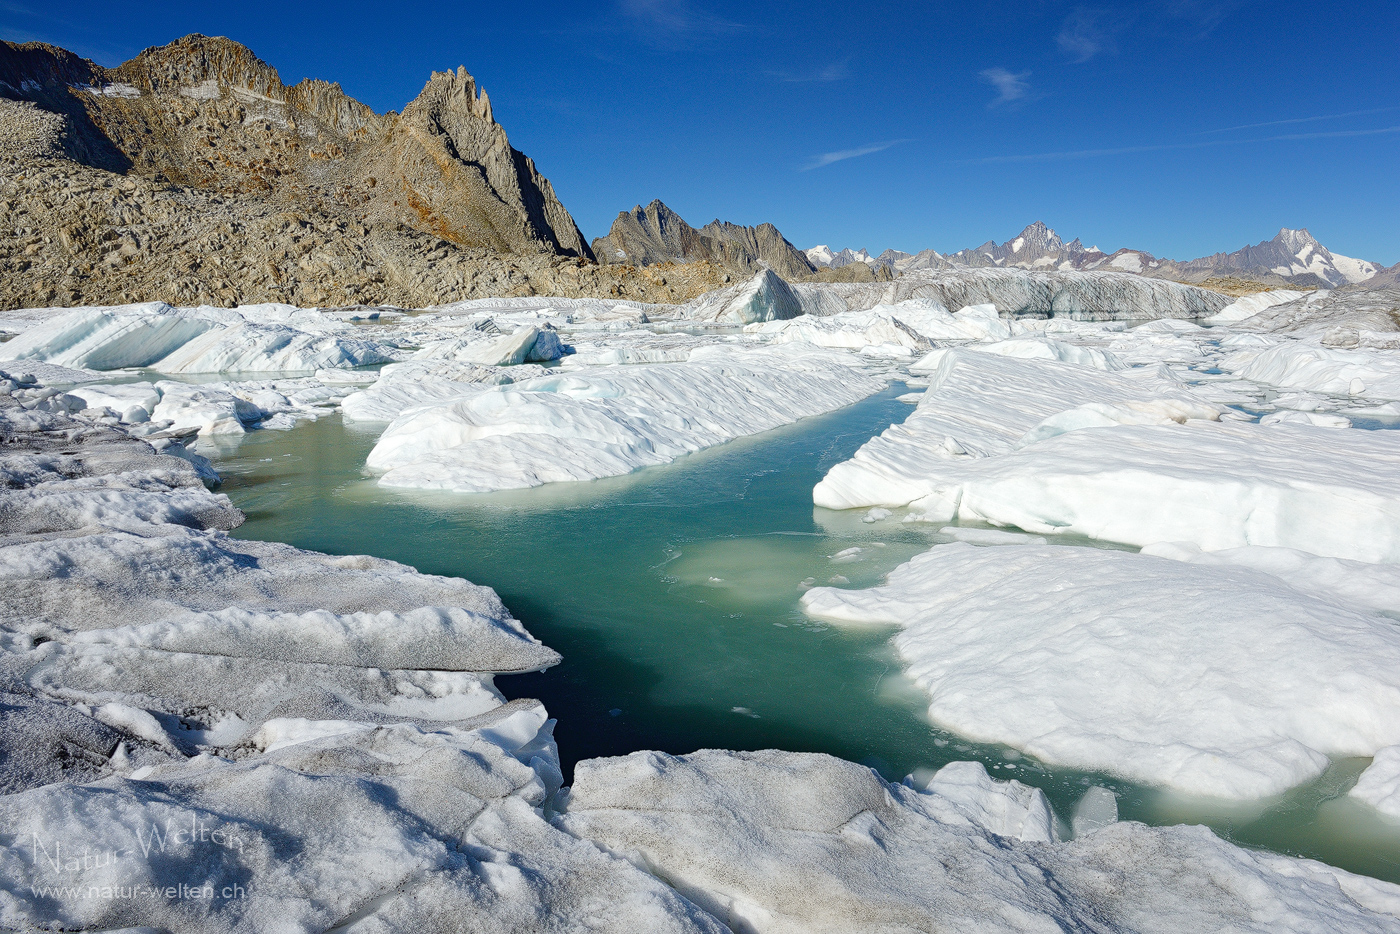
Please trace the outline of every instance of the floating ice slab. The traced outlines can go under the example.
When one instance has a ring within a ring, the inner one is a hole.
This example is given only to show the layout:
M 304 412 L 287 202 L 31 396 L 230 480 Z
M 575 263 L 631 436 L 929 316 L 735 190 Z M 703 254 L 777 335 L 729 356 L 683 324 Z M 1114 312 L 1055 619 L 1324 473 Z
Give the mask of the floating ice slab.
M 503 385 L 541 375 L 544 368 L 528 365 L 512 367 L 509 372 L 496 367 L 461 362 L 419 358 L 389 365 L 382 369 L 377 380 L 365 388 L 346 397 L 341 404 L 346 420 L 362 422 L 391 422 L 409 410 L 471 396 L 493 385 Z
M 1400 496 L 1388 479 L 1400 469 L 1400 442 L 1389 432 L 1342 431 L 1314 426 L 1217 421 L 1219 410 L 1160 380 L 1131 380 L 1117 374 L 949 350 L 923 399 L 909 419 L 865 444 L 851 460 L 835 466 L 814 490 L 815 503 L 831 508 L 907 507 L 933 521 L 981 522 L 1015 527 L 1037 534 L 1072 534 L 1140 546 L 1161 541 L 1189 541 L 1209 551 L 1252 545 L 1287 547 L 1362 561 L 1400 561 Z M 1152 399 L 1153 388 L 1170 397 Z
M 1141 553 L 1204 565 L 1245 567 L 1271 574 L 1287 582 L 1291 587 L 1327 600 L 1349 606 L 1363 613 L 1400 617 L 1400 565 L 1371 563 L 1320 556 L 1296 549 L 1254 546 L 1206 552 L 1190 542 L 1161 542 L 1143 546 Z
M 696 350 L 687 363 L 582 370 L 489 389 L 459 399 L 408 411 L 388 427 L 369 456 L 368 468 L 381 474 L 380 485 L 474 492 L 530 487 L 550 482 L 593 479 L 629 473 L 642 467 L 668 463 L 681 455 L 848 405 L 879 390 L 885 383 L 848 365 L 844 357 L 795 344 L 769 350 L 740 352 L 723 346 Z
M 813 588 L 801 600 L 812 617 L 847 625 L 900 625 L 895 643 L 913 678 L 931 697 L 930 715 L 939 725 L 979 741 L 1006 743 L 1049 762 L 1114 773 L 1136 781 L 1225 798 L 1257 798 L 1275 794 L 1322 773 L 1329 755 L 1368 756 L 1400 739 L 1400 630 L 1392 621 L 1290 586 L 1280 577 L 1239 566 L 1205 566 L 1148 556 L 1083 548 L 1009 545 L 986 550 L 959 543 L 939 546 L 896 569 L 883 586 L 861 591 Z
M 1151 828 L 1135 823 L 1115 823 L 1070 843 L 1026 842 L 1003 834 L 1013 789 L 971 787 L 966 781 L 935 782 L 927 793 L 886 783 L 869 769 L 828 757 L 771 751 L 753 752 L 704 751 L 681 757 L 649 752 L 579 763 L 561 827 L 637 861 L 735 930 L 776 933 L 925 930 L 932 920 L 947 930 L 990 932 L 1110 931 L 1125 932 L 1238 931 L 1243 932 L 1392 931 L 1400 918 L 1400 888 L 1310 862 L 1245 851 L 1221 840 L 1204 827 Z
M 1268 426 L 1193 420 L 1184 425 L 1111 427 L 1058 434 L 1008 454 L 958 463 L 923 478 L 931 491 L 906 505 L 933 520 L 977 521 L 1016 527 L 1036 534 L 1072 534 L 1138 546 L 1160 541 L 1189 541 L 1208 551 L 1254 545 L 1294 548 L 1322 555 L 1366 561 L 1400 562 L 1400 495 L 1387 480 L 1400 468 L 1400 442 L 1386 433 L 1281 424 Z
M 1045 419 L 1085 403 L 1190 396 L 1183 386 L 1159 370 L 1113 373 L 1051 361 L 1029 360 L 963 350 L 936 350 L 911 368 L 912 372 L 932 374 L 929 387 L 910 416 L 864 445 L 851 460 L 836 465 L 816 487 L 816 504 L 832 508 L 854 508 L 858 506 L 902 506 L 930 492 L 929 479 L 955 459 L 1005 453 L 1027 432 Z

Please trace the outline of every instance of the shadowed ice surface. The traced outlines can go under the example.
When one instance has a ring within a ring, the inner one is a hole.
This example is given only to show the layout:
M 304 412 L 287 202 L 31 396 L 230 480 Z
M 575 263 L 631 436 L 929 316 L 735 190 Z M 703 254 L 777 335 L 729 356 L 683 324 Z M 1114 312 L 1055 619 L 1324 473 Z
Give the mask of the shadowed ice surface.
M 1007 749 L 968 742 L 928 724 L 925 697 L 902 677 L 886 631 L 844 632 L 808 620 L 797 610 L 800 593 L 815 583 L 868 588 L 902 562 L 947 538 L 933 526 L 903 524 L 901 514 L 866 523 L 862 511 L 813 510 L 811 489 L 832 465 L 850 457 L 862 443 L 911 411 L 898 384 L 863 403 L 623 477 L 506 493 L 458 495 L 380 489 L 362 468 L 381 427 L 355 427 L 331 417 L 287 432 L 254 432 L 216 459 L 226 492 L 250 519 L 236 534 L 333 553 L 367 553 L 494 587 L 532 633 L 564 656 L 563 664 L 542 674 L 502 677 L 497 685 L 510 697 L 537 696 L 560 721 L 556 732 L 567 781 L 577 760 L 647 748 L 681 754 L 703 748 L 814 750 L 869 764 L 893 781 L 963 759 L 982 760 L 997 778 L 1015 778 L 1044 789 L 1063 819 L 1090 784 L 1116 792 L 1121 817 L 1153 823 L 1205 822 L 1236 842 L 1319 859 L 1355 871 L 1400 882 L 1400 826 L 1344 798 L 1367 760 L 1338 760 L 1322 778 L 1283 797 L 1246 806 L 1185 799 L 1100 775 L 1044 767 Z

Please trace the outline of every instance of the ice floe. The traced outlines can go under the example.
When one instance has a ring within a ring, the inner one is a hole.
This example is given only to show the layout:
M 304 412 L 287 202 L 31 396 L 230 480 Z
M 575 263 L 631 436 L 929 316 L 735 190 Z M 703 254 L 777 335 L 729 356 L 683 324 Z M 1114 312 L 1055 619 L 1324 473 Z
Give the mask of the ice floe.
M 943 351 L 929 388 L 911 417 L 864 445 L 851 460 L 836 465 L 814 489 L 815 503 L 831 508 L 906 507 L 934 522 L 979 522 L 1016 527 L 1037 534 L 1070 534 L 1140 546 L 1160 541 L 1189 541 L 1209 551 L 1251 545 L 1295 547 L 1323 555 L 1371 561 L 1400 561 L 1400 499 L 1387 479 L 1400 469 L 1400 443 L 1387 433 L 1327 430 L 1314 425 L 1259 424 L 1221 418 L 1222 410 L 1148 369 L 1115 373 L 959 351 Z
M 912 679 L 929 693 L 933 721 L 966 737 L 1014 746 L 1045 761 L 1112 773 L 1198 795 L 1251 799 L 1276 794 L 1322 773 L 1330 756 L 1367 756 L 1400 740 L 1400 632 L 1393 620 L 1292 587 L 1282 578 L 1243 566 L 1204 565 L 1088 548 L 1025 545 L 979 548 L 961 543 L 936 547 L 892 572 L 885 585 L 862 591 L 812 588 L 801 599 L 809 616 L 846 625 L 897 625 L 902 630 L 894 640 Z
M 882 388 L 885 382 L 850 366 L 845 358 L 802 345 L 758 351 L 732 351 L 719 346 L 692 353 L 686 363 L 573 371 L 462 394 L 459 398 L 409 409 L 386 428 L 368 459 L 368 468 L 380 474 L 379 485 L 473 492 L 529 487 L 551 482 L 595 479 L 629 473 L 729 440 L 767 430 L 858 401 Z

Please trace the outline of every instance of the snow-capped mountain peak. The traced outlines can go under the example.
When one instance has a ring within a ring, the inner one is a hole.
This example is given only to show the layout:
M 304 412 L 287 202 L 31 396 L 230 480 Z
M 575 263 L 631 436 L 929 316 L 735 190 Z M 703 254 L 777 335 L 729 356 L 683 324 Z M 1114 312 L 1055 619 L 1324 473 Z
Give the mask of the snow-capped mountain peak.
M 820 245 L 804 251 L 808 259 L 816 267 L 840 267 L 855 262 L 863 262 L 872 265 L 875 261 L 866 249 L 854 250 L 847 248 L 835 253 L 826 245 Z
M 1232 277 L 1269 283 L 1329 288 L 1366 281 L 1381 271 L 1376 263 L 1332 253 L 1305 228 L 1281 228 L 1275 238 L 1229 253 L 1219 253 L 1188 261 L 1163 260 L 1145 251 L 1123 247 L 1109 254 L 1096 245 L 1086 248 L 1078 237 L 1066 245 L 1055 231 L 1039 220 L 1025 227 L 1017 236 L 1001 244 L 990 240 L 980 246 L 945 255 L 927 249 L 913 255 L 889 249 L 873 260 L 867 251 L 845 249 L 835 254 L 825 245 L 805 251 L 815 266 L 840 266 L 852 262 L 888 265 L 897 273 L 918 269 L 944 269 L 956 266 L 1018 268 L 1037 270 L 1095 270 L 1124 272 L 1196 282 L 1213 277 Z

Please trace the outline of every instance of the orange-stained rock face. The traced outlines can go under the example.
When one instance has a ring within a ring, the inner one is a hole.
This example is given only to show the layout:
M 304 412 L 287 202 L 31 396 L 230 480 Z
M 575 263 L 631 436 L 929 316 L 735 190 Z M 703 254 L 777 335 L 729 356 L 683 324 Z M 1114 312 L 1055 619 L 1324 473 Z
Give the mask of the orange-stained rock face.
M 309 79 L 289 87 L 247 48 L 231 40 L 193 35 L 143 53 L 111 70 L 49 45 L 0 43 L 0 231 L 12 232 L 0 240 L 0 305 L 89 304 L 158 299 L 175 303 L 281 301 L 303 305 L 372 304 L 422 305 L 496 295 L 608 296 L 659 302 L 680 302 L 720 285 L 726 270 L 707 262 L 672 271 L 598 265 L 575 222 L 529 158 L 512 148 L 485 95 L 465 69 L 434 74 L 402 113 L 379 114 L 344 94 L 338 84 Z

